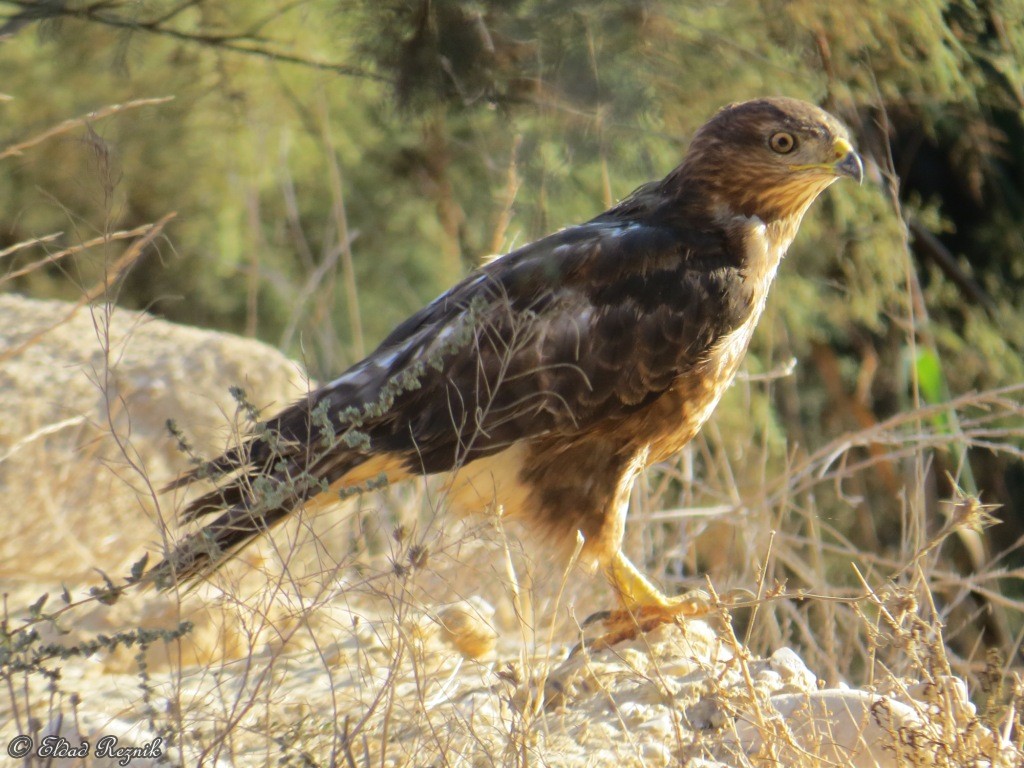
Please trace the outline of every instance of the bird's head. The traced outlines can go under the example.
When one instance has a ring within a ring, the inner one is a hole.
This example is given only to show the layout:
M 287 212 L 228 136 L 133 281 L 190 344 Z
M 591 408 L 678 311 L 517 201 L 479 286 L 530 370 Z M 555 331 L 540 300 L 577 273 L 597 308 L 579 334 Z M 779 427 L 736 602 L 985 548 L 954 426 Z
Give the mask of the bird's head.
M 691 202 L 713 216 L 755 216 L 767 223 L 782 220 L 798 223 L 804 212 L 820 193 L 838 179 L 845 176 L 861 181 L 863 176 L 863 162 L 853 149 L 847 131 L 841 123 L 827 112 L 809 103 L 789 98 L 765 98 L 730 105 L 722 109 L 696 133 L 678 175 L 683 193 Z

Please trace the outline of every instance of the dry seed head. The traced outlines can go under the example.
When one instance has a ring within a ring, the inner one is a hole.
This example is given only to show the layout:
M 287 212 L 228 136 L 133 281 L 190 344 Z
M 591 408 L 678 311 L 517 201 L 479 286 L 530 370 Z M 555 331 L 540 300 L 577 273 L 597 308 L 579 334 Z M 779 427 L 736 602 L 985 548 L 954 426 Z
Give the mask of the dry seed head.
M 916 614 L 918 607 L 918 602 L 915 594 L 909 590 L 899 590 L 887 600 L 887 605 L 891 614 L 899 620 L 909 614 Z
M 953 498 L 944 502 L 949 508 L 949 527 L 956 530 L 967 529 L 980 533 L 986 528 L 1001 522 L 998 518 L 991 513 L 1000 508 L 999 504 L 983 504 L 978 495 L 967 493 L 960 488 L 947 473 L 949 479 L 953 487 Z

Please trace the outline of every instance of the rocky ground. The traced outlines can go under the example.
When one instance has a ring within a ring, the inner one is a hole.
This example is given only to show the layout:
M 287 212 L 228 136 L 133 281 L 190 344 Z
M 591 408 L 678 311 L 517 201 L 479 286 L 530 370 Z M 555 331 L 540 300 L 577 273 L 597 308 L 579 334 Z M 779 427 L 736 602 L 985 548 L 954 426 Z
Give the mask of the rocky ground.
M 176 503 L 156 490 L 187 462 L 164 425 L 172 417 L 199 453 L 215 453 L 230 441 L 237 405 L 228 388 L 244 382 L 254 403 L 280 406 L 308 386 L 295 365 L 258 343 L 176 326 L 136 315 L 0 296 L 0 477 L 5 505 L 0 552 L 0 589 L 5 595 L 8 632 L 34 620 L 38 639 L 17 635 L 0 652 L 0 755 L 13 744 L 12 765 L 153 765 L 530 766 L 903 766 L 934 765 L 1015 766 L 1023 764 L 1012 706 L 998 722 L 979 717 L 963 682 L 937 666 L 917 679 L 890 676 L 867 687 L 826 686 L 792 649 L 781 647 L 763 659 L 751 655 L 717 616 L 665 627 L 601 648 L 599 625 L 580 635 L 571 620 L 554 627 L 525 617 L 566 616 L 551 585 L 537 579 L 549 602 L 528 609 L 529 590 L 498 590 L 478 575 L 495 569 L 447 570 L 442 556 L 421 576 L 386 571 L 398 559 L 360 554 L 326 579 L 291 583 L 281 577 L 325 560 L 323 540 L 368 539 L 367 529 L 307 527 L 284 532 L 289 553 L 313 551 L 294 559 L 289 570 L 275 570 L 273 545 L 247 555 L 237 572 L 259 571 L 266 580 L 205 587 L 187 596 L 130 592 L 111 606 L 96 600 L 66 608 L 62 592 L 74 603 L 102 580 L 92 568 L 123 576 L 146 548 L 158 552 Z M 501 547 L 476 540 L 453 548 L 450 561 L 495 564 Z M 32 759 L 47 736 L 62 737 L 69 748 L 89 742 L 89 758 Z M 151 638 L 142 652 L 127 640 L 141 630 L 173 629 L 184 619 L 195 626 L 182 641 Z M 104 736 L 135 752 L 97 757 Z M 17 735 L 32 738 L 32 752 L 17 757 Z
M 552 647 L 530 656 L 501 648 L 473 660 L 458 650 L 465 633 L 480 635 L 480 605 L 449 609 L 449 620 L 464 627 L 450 632 L 433 616 L 408 617 L 405 622 L 363 621 L 353 630 L 350 612 L 320 611 L 312 629 L 317 641 L 287 650 L 266 648 L 246 658 L 141 675 L 105 671 L 97 661 L 63 663 L 61 689 L 80 692 L 77 705 L 66 699 L 35 737 L 60 733 L 72 746 L 117 734 L 121 745 L 142 749 L 162 736 L 162 759 L 137 758 L 133 765 L 195 764 L 233 766 L 290 765 L 423 766 L 547 765 L 552 766 L 710 766 L 827 765 L 872 766 L 968 765 L 1016 766 L 1020 757 L 1002 736 L 979 722 L 962 682 L 951 677 L 928 684 L 894 680 L 879 689 L 823 688 L 796 654 L 783 647 L 766 659 L 750 658 L 728 635 L 699 620 L 656 629 L 641 637 L 599 650 Z M 40 704 L 48 699 L 44 679 L 35 679 L 33 695 Z M 82 765 L 69 759 L 56 765 Z

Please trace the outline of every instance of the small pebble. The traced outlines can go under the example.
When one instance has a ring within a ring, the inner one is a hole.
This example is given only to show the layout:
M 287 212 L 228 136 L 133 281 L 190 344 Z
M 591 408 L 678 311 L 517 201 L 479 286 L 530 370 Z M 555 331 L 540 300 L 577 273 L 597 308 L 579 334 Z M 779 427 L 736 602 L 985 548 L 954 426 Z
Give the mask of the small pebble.
M 438 613 L 443 638 L 467 658 L 472 659 L 479 659 L 489 653 L 495 648 L 498 635 L 492 624 L 494 616 L 494 608 L 483 601 L 477 599 L 470 601 L 462 601 L 446 608 Z

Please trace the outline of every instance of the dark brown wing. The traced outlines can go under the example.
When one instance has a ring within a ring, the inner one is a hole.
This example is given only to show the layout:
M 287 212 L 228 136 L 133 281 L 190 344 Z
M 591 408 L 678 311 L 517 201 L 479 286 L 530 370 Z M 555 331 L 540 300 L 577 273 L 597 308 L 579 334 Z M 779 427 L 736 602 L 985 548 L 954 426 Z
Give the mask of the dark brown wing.
M 479 269 L 394 330 L 373 353 L 344 374 L 260 426 L 253 440 L 209 464 L 207 474 L 227 476 L 221 487 L 194 502 L 184 513 L 187 520 L 218 511 L 222 514 L 156 570 L 185 580 L 209 569 L 230 553 L 372 458 L 388 457 L 406 473 L 429 474 L 450 470 L 524 440 L 561 435 L 571 436 L 625 417 L 664 392 L 675 378 L 703 359 L 718 337 L 737 326 L 750 310 L 737 248 L 724 233 L 688 231 L 671 217 L 647 211 L 635 197 L 587 224 L 567 229 L 511 253 Z M 183 485 L 199 475 L 197 471 L 175 484 Z

